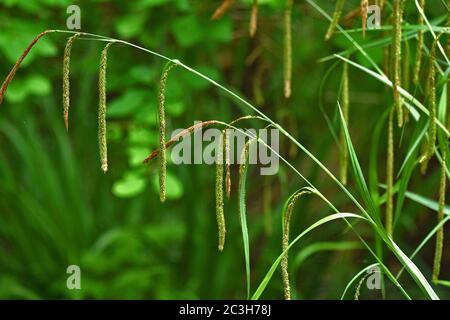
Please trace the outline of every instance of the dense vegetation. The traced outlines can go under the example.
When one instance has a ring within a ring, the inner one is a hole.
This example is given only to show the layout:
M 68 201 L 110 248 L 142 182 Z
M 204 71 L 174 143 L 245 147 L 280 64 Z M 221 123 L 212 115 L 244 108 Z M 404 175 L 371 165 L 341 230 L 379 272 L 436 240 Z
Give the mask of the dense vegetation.
M 447 43 L 449 7 L 446 1 L 362 0 L 283 0 L 198 1 L 139 0 L 127 2 L 90 1 L 81 5 L 83 33 L 65 32 L 68 1 L 6 1 L 0 2 L 0 77 L 6 79 L 0 90 L 0 197 L 0 298 L 112 298 L 163 299 L 199 298 L 386 299 L 449 298 L 450 258 L 443 225 L 450 217 L 445 197 L 450 165 L 447 81 L 450 63 Z M 174 165 L 165 157 L 168 137 L 174 129 L 191 127 L 196 119 L 223 129 L 228 122 L 240 127 L 264 128 L 268 125 L 281 130 L 280 169 L 274 176 L 261 176 L 255 166 Z M 67 265 L 80 265 L 82 272 L 82 290 L 67 290 Z M 375 266 L 381 271 L 381 290 L 369 290 L 363 283 L 371 275 L 365 271 Z M 380 29 L 366 28 L 369 4 L 381 7 Z M 153 160 L 141 163 L 150 153 Z

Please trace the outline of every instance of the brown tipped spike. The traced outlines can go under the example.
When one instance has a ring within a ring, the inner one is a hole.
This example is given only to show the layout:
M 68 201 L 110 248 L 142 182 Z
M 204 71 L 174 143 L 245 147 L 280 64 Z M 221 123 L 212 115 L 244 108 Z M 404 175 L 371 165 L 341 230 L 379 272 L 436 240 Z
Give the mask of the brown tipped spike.
M 249 33 L 251 37 L 255 37 L 253 36 L 255 35 L 257 30 L 258 14 L 258 0 L 253 0 L 253 2 L 251 12 L 250 22 L 249 29 Z
M 230 8 L 234 1 L 235 0 L 223 0 L 223 2 L 221 4 L 215 11 L 211 18 L 212 20 L 216 20 L 221 18 Z
M 165 145 L 165 149 L 169 148 L 171 146 L 177 142 L 178 140 L 200 128 L 203 128 L 211 125 L 218 124 L 219 122 L 215 120 L 208 120 L 210 121 L 206 121 L 198 123 L 186 129 L 185 129 L 176 135 L 172 137 L 169 141 L 167 141 Z M 157 157 L 160 151 L 159 148 L 155 150 L 148 156 L 143 160 L 143 164 L 147 164 Z
M 2 84 L 0 88 L 0 104 L 2 104 L 4 96 L 10 83 L 14 77 L 21 64 L 35 44 L 45 35 L 49 33 L 55 32 L 55 30 L 47 30 L 37 35 L 31 42 L 24 51 L 15 64 Z

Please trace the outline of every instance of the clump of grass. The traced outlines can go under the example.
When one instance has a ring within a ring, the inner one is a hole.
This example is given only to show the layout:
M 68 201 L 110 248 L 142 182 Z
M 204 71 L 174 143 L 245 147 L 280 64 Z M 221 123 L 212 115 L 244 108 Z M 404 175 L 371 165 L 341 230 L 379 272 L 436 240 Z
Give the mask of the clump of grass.
M 303 189 L 295 193 L 288 199 L 287 204 L 283 210 L 283 216 L 282 225 L 283 229 L 282 242 L 282 252 L 287 252 L 283 256 L 281 262 L 281 271 L 284 290 L 284 296 L 286 300 L 291 300 L 291 294 L 289 278 L 288 267 L 288 254 L 289 240 L 290 222 L 294 208 L 296 203 L 303 195 L 307 194 L 311 194 L 311 191 L 307 189 Z
M 252 5 L 250 21 L 249 28 L 249 33 L 251 37 L 255 37 L 253 36 L 255 35 L 257 30 L 258 16 L 258 0 L 253 0 L 253 4 Z
M 223 137 L 221 134 L 218 144 L 217 148 L 216 165 L 216 183 L 215 187 L 216 203 L 216 216 L 218 227 L 218 247 L 219 251 L 222 251 L 224 247 L 226 230 L 224 213 L 223 184 L 224 165 L 223 144 Z
M 361 0 L 360 9 L 361 16 L 362 22 L 362 28 L 363 38 L 365 38 L 367 22 L 368 15 L 368 11 L 369 1 L 367 0 Z
M 418 85 L 420 76 L 422 57 L 422 50 L 424 39 L 424 33 L 422 29 L 422 28 L 424 24 L 424 20 L 423 15 L 419 14 L 417 23 L 420 28 L 418 32 L 417 42 L 416 53 L 416 63 L 414 69 L 413 81 L 414 85 Z M 424 11 L 425 7 L 426 1 L 424 0 L 420 0 L 419 3 L 420 6 Z
M 160 201 L 164 203 L 166 196 L 166 168 L 167 162 L 166 158 L 165 141 L 166 126 L 165 121 L 165 96 L 166 86 L 168 75 L 172 68 L 178 65 L 171 62 L 168 62 L 164 68 L 160 79 L 159 86 L 158 114 L 159 124 L 159 156 L 158 154 L 159 162 L 159 177 L 160 197 Z
M 348 68 L 348 64 L 344 62 L 343 67 L 342 82 L 341 101 L 341 105 L 344 119 L 348 127 L 349 119 L 349 91 Z M 344 128 L 341 127 L 340 134 L 340 143 L 341 147 L 340 158 L 340 176 L 342 184 L 347 185 L 348 167 L 348 151 L 345 136 Z
M 429 117 L 428 138 L 423 155 L 422 156 L 419 161 L 421 165 L 421 171 L 424 175 L 427 169 L 429 160 L 431 159 L 434 153 L 434 149 L 436 141 L 437 130 L 436 123 L 436 85 L 435 81 L 436 73 L 435 63 L 436 57 L 436 45 L 438 41 L 439 37 L 434 41 L 432 46 L 430 55 L 429 64 L 429 72 L 427 80 L 426 100 L 427 102 L 429 113 Z
M 101 167 L 102 171 L 105 172 L 108 170 L 107 149 L 106 124 L 106 80 L 107 60 L 107 56 L 109 47 L 113 44 L 113 42 L 109 42 L 102 51 L 101 55 L 99 73 L 99 98 L 98 121 L 98 128 L 99 148 Z
M 64 52 L 63 65 L 63 114 L 66 130 L 68 130 L 69 124 L 68 119 L 69 115 L 70 101 L 70 67 L 71 51 L 74 40 L 81 35 L 79 32 L 68 38 L 65 48 Z
M 233 3 L 235 1 L 233 0 L 223 0 L 219 7 L 216 9 L 211 18 L 212 20 L 216 20 L 221 18 L 229 9 Z
M 401 28 L 403 12 L 404 0 L 393 0 L 393 14 L 394 18 L 393 23 L 393 31 L 394 33 L 392 39 L 393 39 L 391 56 L 392 62 L 393 91 L 394 100 L 395 108 L 397 111 L 397 123 L 400 128 L 403 124 L 403 108 L 401 99 L 400 94 L 398 89 L 401 85 L 401 44 L 402 30 Z
M 439 280 L 440 270 L 442 257 L 444 236 L 444 230 L 443 226 L 437 230 L 436 237 L 434 258 L 433 265 L 432 280 L 435 284 Z M 442 150 L 442 160 L 440 176 L 439 196 L 438 219 L 438 224 L 444 219 L 445 203 L 446 181 L 446 150 Z
M 341 17 L 344 4 L 345 4 L 345 0 L 337 0 L 331 23 L 330 24 L 326 34 L 325 37 L 326 40 L 329 40 L 333 35 Z
M 289 98 L 291 96 L 292 74 L 292 25 L 291 20 L 292 12 L 293 0 L 286 0 L 284 15 L 284 94 L 285 98 Z
M 55 30 L 47 30 L 37 35 L 26 48 L 21 55 L 5 79 L 0 88 L 0 104 L 2 104 L 4 96 L 10 83 L 14 77 L 21 64 L 35 44 L 45 35 L 49 33 L 56 32 Z
M 385 223 L 386 234 L 391 238 L 393 234 L 393 204 L 394 182 L 393 184 L 394 176 L 394 132 L 393 128 L 394 118 L 394 110 L 392 110 L 389 115 L 388 124 L 388 133 L 387 150 L 386 173 L 386 183 L 387 187 L 386 194 L 386 202 Z

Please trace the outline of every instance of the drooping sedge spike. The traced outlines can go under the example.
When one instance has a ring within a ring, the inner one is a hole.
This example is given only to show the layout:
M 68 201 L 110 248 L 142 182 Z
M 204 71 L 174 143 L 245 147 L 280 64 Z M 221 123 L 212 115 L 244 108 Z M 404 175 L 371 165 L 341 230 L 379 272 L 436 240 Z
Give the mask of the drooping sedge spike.
M 178 65 L 172 62 L 168 62 L 165 66 L 162 73 L 159 84 L 158 112 L 159 130 L 159 152 L 158 156 L 159 162 L 159 177 L 160 199 L 161 202 L 164 202 L 166 197 L 166 169 L 167 163 L 165 145 L 166 126 L 165 117 L 165 95 L 167 79 L 169 73 L 173 67 Z
M 74 40 L 81 35 L 79 32 L 68 38 L 64 51 L 63 66 L 63 114 L 66 131 L 69 127 L 69 121 L 70 95 L 70 69 L 71 51 Z
M 107 60 L 108 48 L 115 42 L 109 42 L 102 51 L 101 55 L 99 73 L 99 98 L 98 121 L 98 128 L 99 150 L 101 166 L 102 171 L 106 173 L 108 169 L 107 150 L 106 122 L 106 80 Z

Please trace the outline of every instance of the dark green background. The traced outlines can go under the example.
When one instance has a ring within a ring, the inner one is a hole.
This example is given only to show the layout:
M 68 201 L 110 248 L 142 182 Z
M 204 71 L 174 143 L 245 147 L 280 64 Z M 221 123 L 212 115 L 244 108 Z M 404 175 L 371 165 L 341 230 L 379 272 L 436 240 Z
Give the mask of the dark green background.
M 156 163 L 145 167 L 140 163 L 158 144 L 156 119 L 158 80 L 165 61 L 121 44 L 114 44 L 109 51 L 107 77 L 109 170 L 105 175 L 100 170 L 97 138 L 98 68 L 102 42 L 76 40 L 72 49 L 70 131 L 66 134 L 62 114 L 62 56 L 67 34 L 51 34 L 42 39 L 26 59 L 10 86 L 0 112 L 0 298 L 57 298 L 194 299 L 245 298 L 245 274 L 242 241 L 237 208 L 237 168 L 233 167 L 232 200 L 226 201 L 227 241 L 223 253 L 217 251 L 214 190 L 214 166 L 200 165 L 168 166 L 168 199 L 163 205 L 159 201 Z M 288 100 L 283 97 L 283 1 L 260 0 L 258 30 L 253 40 L 248 34 L 251 1 L 236 1 L 231 10 L 218 21 L 210 20 L 220 1 L 157 0 L 111 1 L 1 0 L 0 5 L 0 78 L 4 78 L 21 53 L 36 34 L 47 29 L 66 29 L 67 5 L 80 5 L 82 30 L 129 41 L 184 62 L 238 93 L 257 106 L 297 138 L 334 172 L 338 173 L 338 147 L 320 110 L 321 104 L 337 131 L 336 105 L 342 68 L 338 65 L 324 78 L 334 61 L 319 64 L 318 59 L 352 46 L 339 34 L 327 43 L 323 40 L 328 22 L 303 1 L 295 1 L 293 17 L 293 97 Z M 315 231 L 292 251 L 290 269 L 295 298 L 339 298 L 345 286 L 355 273 L 374 261 L 341 222 L 335 222 Z M 261 177 L 255 168 L 249 172 L 247 200 L 252 257 L 252 291 L 281 251 L 281 208 L 290 193 L 306 185 L 283 164 L 277 176 Z M 252 112 L 210 84 L 180 68 L 170 73 L 167 88 L 167 131 L 191 126 L 195 120 L 216 120 L 227 121 Z M 364 170 L 368 167 L 368 155 L 375 123 L 392 100 L 385 87 L 360 71 L 350 68 L 351 107 L 350 130 Z M 280 152 L 344 212 L 356 210 L 330 180 L 298 149 L 282 137 Z M 396 242 L 409 254 L 433 225 L 435 214 L 409 201 L 396 235 Z M 307 196 L 297 205 L 291 229 L 292 237 L 331 211 L 319 200 Z M 299 266 L 295 256 L 313 243 L 324 242 L 350 242 L 355 249 L 343 251 L 321 251 L 312 255 Z M 411 188 L 425 196 L 436 198 L 438 173 L 437 163 L 433 163 L 428 177 L 414 177 Z M 66 287 L 66 267 L 72 264 L 80 265 L 82 272 L 82 290 L 69 291 Z M 429 276 L 434 246 L 430 243 L 415 261 L 424 273 Z M 262 298 L 283 298 L 281 278 L 278 270 Z M 384 132 L 380 138 L 379 167 L 380 180 L 384 179 Z M 362 44 L 380 38 L 380 32 L 370 32 L 366 40 L 358 33 L 351 34 Z M 367 50 L 378 64 L 382 65 L 382 48 Z M 380 298 L 380 291 L 361 290 L 364 298 Z M 332 1 L 316 1 L 331 14 L 334 8 Z M 411 293 L 417 288 L 406 275 L 402 282 Z M 371 230 L 361 225 L 358 230 L 373 243 Z M 395 271 L 399 269 L 398 262 L 389 255 L 385 258 Z M 388 283 L 387 298 L 401 297 Z M 430 16 L 441 14 L 442 7 L 430 5 Z M 347 1 L 346 12 L 358 6 L 359 1 Z M 407 21 L 416 22 L 416 13 L 412 5 Z M 447 279 L 449 262 L 446 254 L 442 272 Z M 359 27 L 361 21 L 357 18 L 346 27 Z M 263 127 L 264 123 L 250 122 L 248 126 Z M 355 54 L 354 59 L 363 65 L 366 61 Z M 443 299 L 447 292 L 438 290 Z

